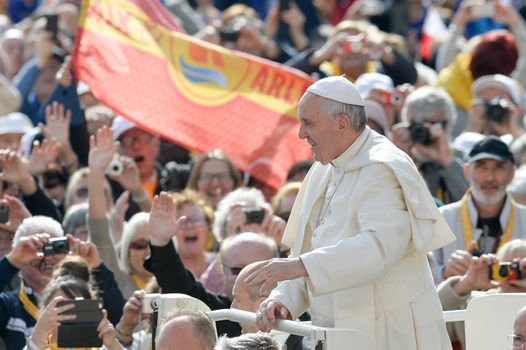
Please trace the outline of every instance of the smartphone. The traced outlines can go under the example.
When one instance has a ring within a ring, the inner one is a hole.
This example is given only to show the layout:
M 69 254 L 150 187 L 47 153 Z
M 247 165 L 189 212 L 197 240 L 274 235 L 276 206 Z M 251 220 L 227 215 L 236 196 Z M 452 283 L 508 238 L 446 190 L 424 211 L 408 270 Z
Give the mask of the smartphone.
M 53 39 L 57 39 L 58 29 L 58 15 L 56 14 L 50 14 L 45 16 L 46 17 L 46 21 L 45 30 L 46 31 L 52 34 Z
M 7 205 L 0 205 L 0 223 L 7 223 L 9 220 L 9 209 Z
M 98 337 L 97 327 L 102 319 L 102 301 L 98 299 L 76 299 L 74 300 L 63 300 L 56 304 L 58 307 L 70 304 L 75 304 L 73 308 L 62 313 L 64 315 L 76 315 L 75 320 L 61 322 L 58 328 L 57 345 L 62 348 L 89 347 L 102 347 L 102 339 Z
M 470 15 L 471 19 L 476 19 L 483 18 L 494 17 L 496 12 L 494 3 L 489 2 L 487 3 L 479 4 L 475 4 L 471 6 L 470 7 Z

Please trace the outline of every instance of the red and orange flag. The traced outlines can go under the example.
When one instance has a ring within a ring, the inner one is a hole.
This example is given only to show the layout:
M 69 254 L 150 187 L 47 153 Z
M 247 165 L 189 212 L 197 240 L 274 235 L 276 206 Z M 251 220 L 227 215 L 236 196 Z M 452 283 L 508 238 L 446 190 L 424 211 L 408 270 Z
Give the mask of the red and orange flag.
M 95 96 L 119 114 L 133 121 L 142 127 L 173 141 L 193 151 L 202 152 L 218 147 L 230 155 L 241 170 L 254 170 L 252 175 L 277 189 L 283 182 L 290 166 L 297 161 L 311 158 L 311 153 L 305 141 L 298 139 L 299 121 L 296 116 L 297 102 L 312 80 L 303 73 L 263 59 L 230 50 L 198 40 L 183 34 L 166 9 L 155 0 L 84 0 L 74 57 L 76 76 L 90 86 Z

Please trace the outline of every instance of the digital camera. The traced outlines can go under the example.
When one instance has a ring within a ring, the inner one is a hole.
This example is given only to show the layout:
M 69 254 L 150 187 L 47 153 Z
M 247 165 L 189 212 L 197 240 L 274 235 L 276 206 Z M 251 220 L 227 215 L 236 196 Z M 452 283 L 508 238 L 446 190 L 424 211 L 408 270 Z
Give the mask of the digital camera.
M 118 155 L 115 155 L 110 162 L 106 168 L 105 171 L 106 174 L 112 176 L 118 176 L 122 174 L 123 170 L 123 164 L 119 158 L 118 159 Z
M 60 254 L 66 254 L 70 251 L 69 247 L 69 243 L 66 237 L 55 237 L 55 238 L 48 239 L 50 240 L 43 247 L 43 252 L 44 256 L 48 256 Z
M 364 36 L 361 34 L 357 35 L 351 35 L 345 38 L 345 40 L 343 43 L 342 49 L 344 54 L 361 53 L 363 53 L 366 49 L 364 41 Z
M 429 145 L 433 143 L 433 141 L 431 137 L 431 133 L 428 127 L 426 127 L 423 123 L 419 122 L 414 122 L 409 125 L 409 127 L 410 137 L 413 142 L 425 145 Z
M 485 103 L 485 113 L 488 119 L 498 123 L 502 122 L 506 119 L 509 114 L 510 110 L 508 101 L 499 97 L 492 99 L 488 102 Z
M 522 276 L 518 262 L 506 263 L 505 261 L 500 263 L 489 266 L 489 278 L 492 280 L 502 281 L 503 280 L 508 280 L 508 281 L 521 279 Z
M 263 222 L 264 216 L 264 211 L 260 209 L 243 208 L 242 210 L 245 214 L 246 220 L 246 224 L 260 224 Z

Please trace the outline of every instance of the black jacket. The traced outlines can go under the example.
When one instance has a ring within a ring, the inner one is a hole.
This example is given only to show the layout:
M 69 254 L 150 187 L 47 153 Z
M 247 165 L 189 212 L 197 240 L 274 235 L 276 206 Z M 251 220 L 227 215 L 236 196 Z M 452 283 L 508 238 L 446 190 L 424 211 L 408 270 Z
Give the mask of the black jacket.
M 162 293 L 182 293 L 203 301 L 211 310 L 225 309 L 229 309 L 231 305 L 231 301 L 226 296 L 214 294 L 206 290 L 200 282 L 196 281 L 192 273 L 186 269 L 171 240 L 167 245 L 160 247 L 150 245 L 151 253 L 150 257 L 145 261 L 144 266 L 147 270 L 154 274 L 161 289 Z M 241 328 L 238 323 L 230 321 L 218 321 L 216 324 L 219 337 L 225 333 L 228 337 L 233 337 L 241 335 Z

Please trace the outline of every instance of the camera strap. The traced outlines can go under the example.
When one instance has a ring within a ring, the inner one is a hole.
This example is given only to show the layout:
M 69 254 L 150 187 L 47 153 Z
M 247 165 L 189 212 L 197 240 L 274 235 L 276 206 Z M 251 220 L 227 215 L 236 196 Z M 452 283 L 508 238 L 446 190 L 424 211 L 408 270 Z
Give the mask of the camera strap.
M 24 287 L 23 279 L 21 279 L 20 283 L 20 287 L 18 295 L 19 299 L 23 306 L 26 311 L 32 316 L 35 321 L 37 321 L 39 317 L 39 309 L 31 300 L 27 294 Z
M 468 190 L 461 200 L 461 220 L 465 246 L 468 247 L 470 243 L 474 240 L 473 235 L 473 229 L 470 216 L 469 210 L 468 199 L 471 194 Z M 514 200 L 510 197 L 511 203 L 511 207 L 509 216 L 506 227 L 502 239 L 499 241 L 497 249 L 510 240 L 513 232 L 515 213 L 515 207 L 516 205 Z
M 156 348 L 155 342 L 157 329 L 158 319 L 158 312 L 159 308 L 158 305 L 152 305 L 153 310 L 152 317 L 152 322 L 151 341 L 151 350 L 155 350 Z

